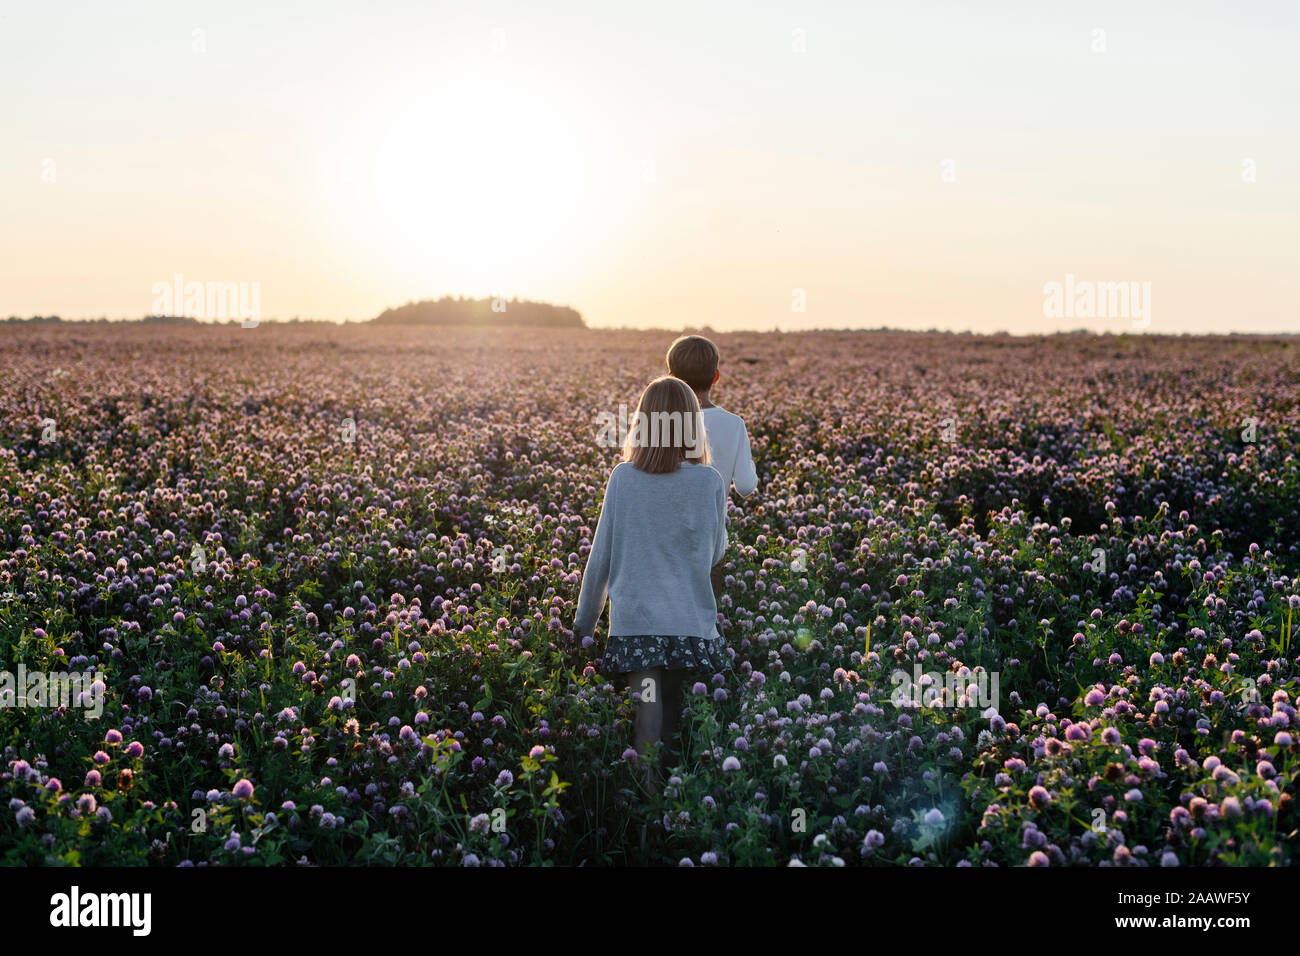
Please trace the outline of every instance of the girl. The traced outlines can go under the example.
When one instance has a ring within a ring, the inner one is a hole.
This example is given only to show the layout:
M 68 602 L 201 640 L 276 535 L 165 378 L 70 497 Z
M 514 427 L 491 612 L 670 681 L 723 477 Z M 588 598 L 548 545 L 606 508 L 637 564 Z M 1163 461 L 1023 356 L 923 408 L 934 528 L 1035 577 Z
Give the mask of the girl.
M 711 466 L 698 399 L 686 382 L 666 375 L 651 382 L 643 392 L 623 448 L 623 461 L 612 470 L 582 582 L 573 630 L 579 637 L 592 636 L 608 597 L 610 602 L 609 640 L 603 660 L 604 670 L 627 675 L 630 687 L 641 694 L 635 721 L 636 750 L 645 755 L 660 741 L 671 742 L 679 724 L 683 682 L 692 670 L 712 673 L 731 668 L 726 646 L 717 629 L 717 608 L 710 580 L 710 569 L 722 559 L 726 547 L 725 514 L 726 493 L 720 474 Z M 661 774 L 648 781 L 656 793 L 662 786 Z

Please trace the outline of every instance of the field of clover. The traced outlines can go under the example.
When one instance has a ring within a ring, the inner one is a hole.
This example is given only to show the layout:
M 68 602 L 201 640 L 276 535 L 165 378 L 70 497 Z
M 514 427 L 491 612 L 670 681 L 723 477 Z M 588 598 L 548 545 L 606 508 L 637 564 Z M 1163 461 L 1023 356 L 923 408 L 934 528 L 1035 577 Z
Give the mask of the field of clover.
M 726 592 L 720 603 L 734 665 L 687 688 L 683 754 L 662 797 L 643 790 L 632 746 L 632 692 L 601 672 L 604 624 L 593 642 L 574 639 L 573 612 L 607 474 L 618 454 L 597 442 L 598 423 L 661 371 L 670 333 L 591 330 L 427 330 L 262 325 L 254 329 L 121 326 L 6 329 L 0 339 L 0 671 L 93 672 L 102 680 L 102 715 L 91 721 L 85 707 L 0 706 L 0 864 L 865 865 L 1129 866 L 1291 864 L 1296 857 L 1300 660 L 1300 344 L 1289 340 L 1058 336 L 1039 339 L 886 332 L 716 335 L 724 361 L 716 400 L 748 421 L 761 487 L 730 505 Z M 970 691 L 895 700 L 898 675 L 996 676 L 993 703 Z

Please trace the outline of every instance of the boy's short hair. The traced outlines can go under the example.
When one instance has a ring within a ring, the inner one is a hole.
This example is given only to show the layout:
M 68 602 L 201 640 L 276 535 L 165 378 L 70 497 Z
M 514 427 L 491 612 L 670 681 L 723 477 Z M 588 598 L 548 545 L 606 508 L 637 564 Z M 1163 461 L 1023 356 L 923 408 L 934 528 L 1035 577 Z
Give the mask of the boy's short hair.
M 684 381 L 694 390 L 701 391 L 711 387 L 719 362 L 719 352 L 714 343 L 705 337 L 698 335 L 686 335 L 680 337 L 673 342 L 667 353 L 666 360 L 668 369 L 671 375 Z

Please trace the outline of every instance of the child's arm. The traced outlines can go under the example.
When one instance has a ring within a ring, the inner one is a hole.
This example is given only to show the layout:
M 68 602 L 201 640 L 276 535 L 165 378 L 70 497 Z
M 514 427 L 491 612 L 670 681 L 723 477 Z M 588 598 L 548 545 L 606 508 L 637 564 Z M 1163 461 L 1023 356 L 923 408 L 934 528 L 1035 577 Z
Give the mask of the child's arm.
M 613 533 L 613 519 L 611 508 L 613 497 L 613 474 L 611 473 L 607 486 L 595 534 L 583 576 L 575 619 L 574 632 L 579 637 L 594 636 L 595 627 L 604 611 L 608 594 L 607 589 L 610 564 L 610 540 Z
M 743 497 L 751 495 L 757 489 L 757 479 L 756 470 L 752 457 L 750 443 L 747 429 L 742 425 L 742 432 L 733 477 L 734 486 L 738 494 Z

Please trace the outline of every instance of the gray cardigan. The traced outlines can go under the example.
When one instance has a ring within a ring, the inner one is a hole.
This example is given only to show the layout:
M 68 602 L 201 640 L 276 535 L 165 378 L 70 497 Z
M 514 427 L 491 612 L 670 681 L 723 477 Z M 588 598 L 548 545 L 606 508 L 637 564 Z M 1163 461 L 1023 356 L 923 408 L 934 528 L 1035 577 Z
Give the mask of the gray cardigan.
M 611 472 L 581 587 L 574 627 L 577 636 L 592 636 L 608 596 L 611 605 L 609 635 L 716 636 L 717 609 L 710 580 L 710 568 L 723 558 L 727 542 L 725 523 L 726 490 L 719 472 L 709 466 L 686 460 L 673 472 L 658 475 L 644 472 L 625 461 Z

